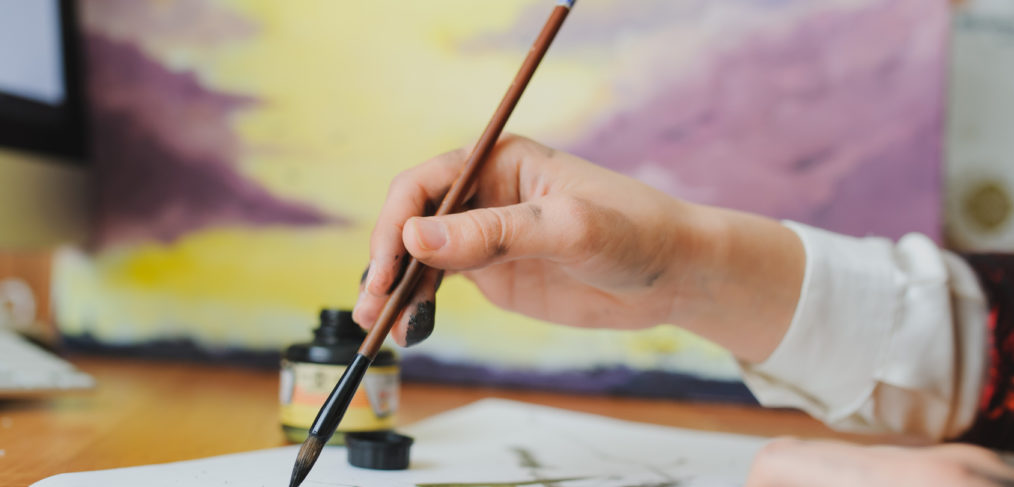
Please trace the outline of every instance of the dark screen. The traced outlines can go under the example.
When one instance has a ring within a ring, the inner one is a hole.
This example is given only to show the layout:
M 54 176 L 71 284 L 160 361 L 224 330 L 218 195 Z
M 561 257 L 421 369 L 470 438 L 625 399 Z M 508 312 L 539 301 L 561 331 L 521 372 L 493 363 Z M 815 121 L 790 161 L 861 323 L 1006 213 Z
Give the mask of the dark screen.
M 85 162 L 85 135 L 82 80 L 74 0 L 0 0 L 0 148 L 22 149 L 61 157 L 70 163 L 81 164 Z

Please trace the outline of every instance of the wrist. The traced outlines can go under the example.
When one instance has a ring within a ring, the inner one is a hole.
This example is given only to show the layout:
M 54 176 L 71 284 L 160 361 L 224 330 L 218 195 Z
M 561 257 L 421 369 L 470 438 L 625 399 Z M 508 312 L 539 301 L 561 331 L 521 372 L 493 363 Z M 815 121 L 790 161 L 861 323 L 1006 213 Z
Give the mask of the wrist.
M 751 362 L 762 362 L 776 348 L 790 325 L 800 293 L 806 264 L 805 250 L 796 233 L 773 219 L 720 208 L 695 205 L 688 212 L 688 234 L 694 237 L 685 244 L 690 261 L 680 258 L 686 282 L 677 289 L 672 308 L 672 322 L 719 344 L 741 359 Z
M 675 220 L 670 227 L 674 229 L 671 239 L 675 244 L 669 253 L 671 257 L 668 274 L 673 277 L 666 290 L 671 306 L 665 322 L 685 328 L 703 336 L 707 336 L 707 328 L 714 311 L 718 281 L 724 279 L 727 267 L 731 229 L 725 214 L 717 208 L 678 201 L 676 209 L 671 213 Z

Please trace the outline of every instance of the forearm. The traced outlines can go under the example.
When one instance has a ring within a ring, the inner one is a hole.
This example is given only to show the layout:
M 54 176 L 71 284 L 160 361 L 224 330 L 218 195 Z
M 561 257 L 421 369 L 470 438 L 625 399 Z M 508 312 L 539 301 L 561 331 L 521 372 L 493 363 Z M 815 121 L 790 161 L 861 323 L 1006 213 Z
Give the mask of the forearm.
M 698 238 L 692 239 L 693 245 L 701 248 L 689 254 L 697 256 L 696 261 L 676 264 L 694 269 L 688 274 L 693 276 L 695 292 L 678 293 L 670 321 L 719 344 L 744 361 L 758 363 L 766 359 L 777 346 L 791 323 L 805 273 L 806 259 L 804 248 L 796 234 L 778 222 L 764 217 L 719 208 L 691 205 L 688 210 L 693 215 L 688 220 Z

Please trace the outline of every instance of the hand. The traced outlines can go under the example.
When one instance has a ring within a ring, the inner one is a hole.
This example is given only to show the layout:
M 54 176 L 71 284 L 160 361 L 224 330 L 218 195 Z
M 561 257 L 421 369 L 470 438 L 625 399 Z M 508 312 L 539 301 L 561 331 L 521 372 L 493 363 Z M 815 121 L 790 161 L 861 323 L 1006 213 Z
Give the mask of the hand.
M 987 487 L 1014 486 L 1014 469 L 1007 465 L 993 452 L 976 446 L 956 444 L 919 448 L 910 448 L 879 446 L 867 447 L 828 441 L 806 441 L 790 439 L 778 439 L 766 445 L 756 457 L 745 487 L 843 487 L 847 486 L 880 487 Z
M 464 165 L 468 152 L 464 149 L 444 154 L 401 174 L 393 181 L 371 238 L 371 259 L 353 316 L 364 328 L 372 326 L 397 279 L 406 251 L 434 269 L 427 272 L 391 334 L 401 345 L 418 343 L 431 333 L 435 291 L 440 281 L 440 270 L 463 274 L 496 306 L 537 318 L 566 325 L 633 329 L 674 322 L 721 343 L 746 359 L 762 359 L 774 348 L 792 317 L 805 263 L 801 245 L 793 232 L 770 220 L 691 204 L 671 197 L 637 181 L 521 137 L 505 135 L 496 146 L 479 175 L 464 213 L 438 217 L 420 217 L 435 208 Z M 760 330 L 774 331 L 775 337 L 759 339 Z

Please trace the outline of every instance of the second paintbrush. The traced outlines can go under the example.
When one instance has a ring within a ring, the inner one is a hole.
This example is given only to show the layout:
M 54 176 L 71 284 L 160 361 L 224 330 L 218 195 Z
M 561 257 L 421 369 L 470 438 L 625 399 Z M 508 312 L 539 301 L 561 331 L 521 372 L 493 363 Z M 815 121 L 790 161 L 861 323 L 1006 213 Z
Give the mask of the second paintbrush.
M 335 432 L 365 374 L 409 297 L 414 293 L 426 267 L 413 257 L 407 266 L 403 277 L 389 297 L 376 322 L 367 335 L 353 360 L 328 397 L 309 430 L 309 435 L 300 448 L 290 479 L 290 487 L 296 487 L 301 484 L 315 463 L 324 446 Z M 435 215 L 446 215 L 457 211 L 464 197 L 498 138 L 524 90 L 567 16 L 575 1 L 560 0 L 537 38 L 492 118 L 473 149 L 460 175 L 443 199 Z

